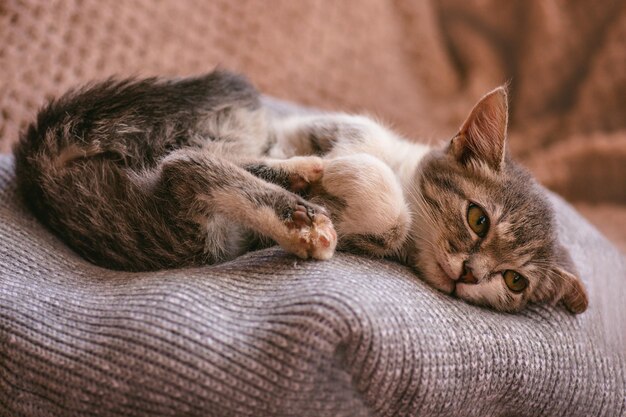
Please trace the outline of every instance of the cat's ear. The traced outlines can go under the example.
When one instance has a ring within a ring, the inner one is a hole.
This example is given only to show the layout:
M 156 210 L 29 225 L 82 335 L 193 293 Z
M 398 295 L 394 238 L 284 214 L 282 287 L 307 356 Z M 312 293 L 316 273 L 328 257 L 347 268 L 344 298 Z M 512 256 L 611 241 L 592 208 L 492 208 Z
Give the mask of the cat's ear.
M 487 94 L 476 104 L 462 126 L 459 132 L 450 143 L 449 150 L 457 160 L 464 164 L 472 160 L 485 163 L 494 170 L 500 170 L 504 162 L 508 120 L 508 99 L 506 88 L 501 86 Z
M 566 308 L 571 312 L 575 314 L 579 314 L 585 311 L 588 306 L 588 297 L 584 286 L 577 274 L 567 251 L 564 247 L 559 246 L 558 251 L 561 258 L 559 264 L 553 268 L 553 280 L 558 298 L 554 301 L 562 301 Z
M 569 311 L 575 314 L 583 313 L 588 308 L 588 297 L 585 289 L 579 278 L 575 275 L 564 269 L 556 267 L 555 272 L 560 278 L 560 284 L 561 288 L 561 297 L 560 299 Z

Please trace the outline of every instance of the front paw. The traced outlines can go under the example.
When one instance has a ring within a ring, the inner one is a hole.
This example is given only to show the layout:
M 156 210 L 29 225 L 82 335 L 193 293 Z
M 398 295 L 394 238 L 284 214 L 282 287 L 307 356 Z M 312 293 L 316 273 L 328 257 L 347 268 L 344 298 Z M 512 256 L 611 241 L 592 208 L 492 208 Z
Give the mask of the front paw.
M 314 156 L 308 156 L 304 157 L 293 157 L 283 162 L 283 167 L 289 174 L 289 190 L 296 193 L 303 193 L 307 192 L 312 184 L 319 181 L 323 177 L 324 167 L 323 161 L 321 158 Z
M 311 258 L 323 260 L 330 259 L 334 253 L 337 243 L 337 235 L 330 219 L 323 209 L 307 204 L 298 203 L 289 217 L 285 222 L 288 229 L 288 235 L 287 244 L 282 246 L 287 250 L 304 259 Z

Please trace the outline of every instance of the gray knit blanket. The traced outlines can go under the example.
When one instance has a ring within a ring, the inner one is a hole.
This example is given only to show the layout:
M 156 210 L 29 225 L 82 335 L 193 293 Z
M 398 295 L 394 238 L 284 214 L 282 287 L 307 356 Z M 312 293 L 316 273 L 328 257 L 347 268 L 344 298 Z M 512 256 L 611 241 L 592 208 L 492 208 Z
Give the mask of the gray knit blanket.
M 626 416 L 626 304 L 626 262 L 621 254 L 563 201 L 553 196 L 564 242 L 570 249 L 590 293 L 590 309 L 575 317 L 559 306 L 536 305 L 515 316 L 473 306 L 429 288 L 409 269 L 395 263 L 338 253 L 331 261 L 302 261 L 278 249 L 262 250 L 221 265 L 147 273 L 126 273 L 101 269 L 81 259 L 39 224 L 16 198 L 12 158 L 0 156 L 0 416 L 539 416 L 596 416 L 619 417 Z

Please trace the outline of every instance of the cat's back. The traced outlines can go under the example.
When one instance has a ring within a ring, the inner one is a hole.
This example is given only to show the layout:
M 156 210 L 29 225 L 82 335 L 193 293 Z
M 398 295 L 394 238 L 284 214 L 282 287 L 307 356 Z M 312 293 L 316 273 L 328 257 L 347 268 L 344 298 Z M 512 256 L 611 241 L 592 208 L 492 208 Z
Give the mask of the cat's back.
M 242 76 L 226 71 L 214 71 L 203 76 L 170 80 L 157 78 L 116 80 L 110 79 L 72 90 L 60 97 L 51 101 L 40 110 L 35 121 L 29 125 L 14 150 L 18 165 L 28 164 L 28 160 L 42 151 L 50 156 L 68 157 L 63 152 L 74 145 L 90 149 L 92 154 L 96 146 L 104 152 L 123 152 L 127 163 L 133 163 L 133 157 L 141 157 L 143 164 L 160 157 L 163 152 L 187 140 L 196 130 L 201 129 L 204 120 L 225 109 L 258 109 L 260 104 L 258 91 Z

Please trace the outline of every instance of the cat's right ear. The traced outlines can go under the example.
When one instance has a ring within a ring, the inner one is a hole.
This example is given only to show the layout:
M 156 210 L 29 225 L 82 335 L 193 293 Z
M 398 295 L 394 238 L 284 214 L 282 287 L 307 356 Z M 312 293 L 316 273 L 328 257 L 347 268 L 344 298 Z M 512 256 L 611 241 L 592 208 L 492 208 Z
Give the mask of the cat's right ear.
M 560 279 L 561 291 L 561 297 L 560 299 L 569 311 L 575 314 L 579 314 L 583 312 L 587 309 L 589 302 L 587 293 L 584 286 L 578 277 L 565 269 L 558 268 L 553 271 Z
M 459 132 L 451 141 L 448 151 L 462 164 L 467 164 L 472 161 L 486 164 L 496 171 L 500 170 L 504 162 L 508 120 L 508 98 L 506 88 L 501 86 L 485 95 L 474 107 L 462 126 Z

